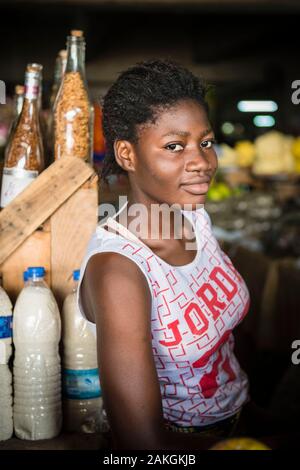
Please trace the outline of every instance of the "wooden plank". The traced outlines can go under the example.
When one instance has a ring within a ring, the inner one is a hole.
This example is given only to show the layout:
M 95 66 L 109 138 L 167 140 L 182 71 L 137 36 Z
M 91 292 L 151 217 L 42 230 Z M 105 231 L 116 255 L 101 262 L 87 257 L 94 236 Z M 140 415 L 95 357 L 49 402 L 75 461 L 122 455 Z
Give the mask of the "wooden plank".
M 93 168 L 80 159 L 71 157 L 66 157 L 55 162 L 51 165 L 33 182 L 5 208 L 0 212 L 0 264 L 19 246 L 23 243 L 26 238 L 31 234 L 43 223 L 83 184 L 94 174 Z
M 51 263 L 52 289 L 59 306 L 61 309 L 64 298 L 70 293 L 73 285 L 72 274 L 73 270 L 79 269 L 90 238 L 96 227 L 98 218 L 98 199 L 97 178 L 90 179 L 89 185 L 86 184 L 69 198 L 51 217 Z
M 23 273 L 27 268 L 29 266 L 44 266 L 46 271 L 46 281 L 50 286 L 51 280 L 50 264 L 51 260 L 50 252 L 51 244 L 50 221 L 49 218 L 43 225 L 26 239 L 5 261 L 0 267 L 3 279 L 3 286 L 13 303 L 15 302 L 17 297 L 23 286 Z

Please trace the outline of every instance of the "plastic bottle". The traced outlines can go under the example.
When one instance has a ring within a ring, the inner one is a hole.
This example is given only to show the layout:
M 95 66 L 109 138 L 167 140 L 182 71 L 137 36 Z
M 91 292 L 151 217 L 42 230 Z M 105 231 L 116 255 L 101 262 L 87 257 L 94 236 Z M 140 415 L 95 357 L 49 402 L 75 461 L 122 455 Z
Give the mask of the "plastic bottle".
M 0 285 L 0 440 L 7 440 L 12 436 L 13 430 L 12 390 L 12 375 L 8 364 L 12 351 L 12 305 L 10 299 L 4 290 Z
M 22 439 L 36 440 L 52 438 L 59 434 L 62 423 L 61 396 L 61 369 L 58 348 L 61 332 L 60 314 L 54 297 L 44 280 L 45 271 L 43 267 L 29 267 L 28 272 L 28 280 L 18 297 L 14 310 L 13 321 L 15 353 L 13 372 L 14 376 L 14 427 L 16 436 Z
M 67 296 L 64 302 L 62 314 L 63 364 L 63 390 L 64 428 L 69 431 L 76 431 L 88 433 L 98 432 L 103 430 L 103 405 L 99 380 L 97 359 L 96 340 L 95 336 L 90 329 L 86 320 L 81 314 L 76 305 L 76 293 L 80 272 L 77 270 L 73 272 L 74 287 L 72 293 Z
M 28 272 L 27 270 L 23 272 L 23 276 L 24 286 L 26 286 L 28 279 Z

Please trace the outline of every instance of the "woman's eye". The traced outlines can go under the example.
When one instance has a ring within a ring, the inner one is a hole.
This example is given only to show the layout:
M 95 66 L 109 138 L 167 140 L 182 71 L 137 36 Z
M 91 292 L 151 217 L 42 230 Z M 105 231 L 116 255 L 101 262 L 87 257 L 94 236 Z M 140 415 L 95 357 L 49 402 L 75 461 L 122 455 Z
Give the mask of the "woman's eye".
M 172 143 L 174 144 L 168 144 L 165 148 L 174 152 L 177 152 L 183 149 L 183 146 L 182 145 L 177 143 Z
M 201 142 L 201 146 L 204 148 L 211 148 L 212 146 L 215 142 L 214 140 L 209 140 Z

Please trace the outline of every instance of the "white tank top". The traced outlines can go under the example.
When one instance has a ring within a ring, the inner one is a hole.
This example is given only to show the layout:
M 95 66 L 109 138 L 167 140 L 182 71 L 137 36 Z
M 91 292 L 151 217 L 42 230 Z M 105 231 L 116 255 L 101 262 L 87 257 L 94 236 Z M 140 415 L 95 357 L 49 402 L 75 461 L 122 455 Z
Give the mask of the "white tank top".
M 105 252 L 114 252 L 119 253 L 136 263 L 146 278 L 152 297 L 151 319 L 152 341 L 152 348 L 161 391 L 164 418 L 181 426 L 202 426 L 211 424 L 234 415 L 248 399 L 248 381 L 234 354 L 234 339 L 231 331 L 241 322 L 249 309 L 249 293 L 243 280 L 233 266 L 229 258 L 221 249 L 212 232 L 210 219 L 205 209 L 201 208 L 195 211 L 182 211 L 194 227 L 197 241 L 197 254 L 193 261 L 183 266 L 172 266 L 158 256 L 131 232 L 113 218 L 109 218 L 105 225 L 117 230 L 120 234 L 108 231 L 99 225 L 90 241 L 81 267 L 77 301 L 81 313 L 85 317 L 81 302 L 80 286 L 89 259 L 95 254 Z M 96 325 L 91 322 L 92 327 L 96 333 Z

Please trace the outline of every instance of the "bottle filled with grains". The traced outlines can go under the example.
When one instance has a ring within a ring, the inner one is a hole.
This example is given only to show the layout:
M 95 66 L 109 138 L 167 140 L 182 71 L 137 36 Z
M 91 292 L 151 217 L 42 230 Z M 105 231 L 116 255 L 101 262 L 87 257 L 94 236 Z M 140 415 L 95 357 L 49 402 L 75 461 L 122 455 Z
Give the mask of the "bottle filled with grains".
M 2 178 L 1 199 L 1 207 L 4 208 L 35 179 L 44 168 L 44 157 L 42 137 L 40 128 L 39 109 L 39 94 L 41 79 L 41 72 L 30 64 L 27 67 L 25 77 L 25 89 L 23 106 L 9 144 L 9 148 L 6 153 Z
M 13 117 L 9 133 L 9 135 L 5 149 L 5 155 L 7 155 L 9 151 L 10 146 L 15 130 L 18 120 L 19 116 L 21 113 L 23 105 L 24 99 L 24 91 L 25 89 L 23 85 L 16 85 L 15 87 L 14 102 L 14 106 Z
M 54 105 L 54 152 L 55 160 L 69 156 L 81 158 L 86 161 L 91 162 L 92 152 L 93 116 L 92 108 L 90 103 L 85 75 L 85 42 L 82 31 L 73 29 L 67 39 L 67 63 L 66 68 Z
M 49 153 L 51 152 L 51 148 L 48 147 L 47 128 L 47 123 L 45 114 L 44 114 L 42 98 L 43 93 L 42 89 L 43 77 L 43 65 L 36 63 L 32 63 L 27 65 L 39 72 L 39 80 L 40 78 L 39 88 L 38 105 L 39 121 L 41 136 L 43 144 L 44 160 L 44 165 L 45 169 L 48 165 L 50 156 Z

